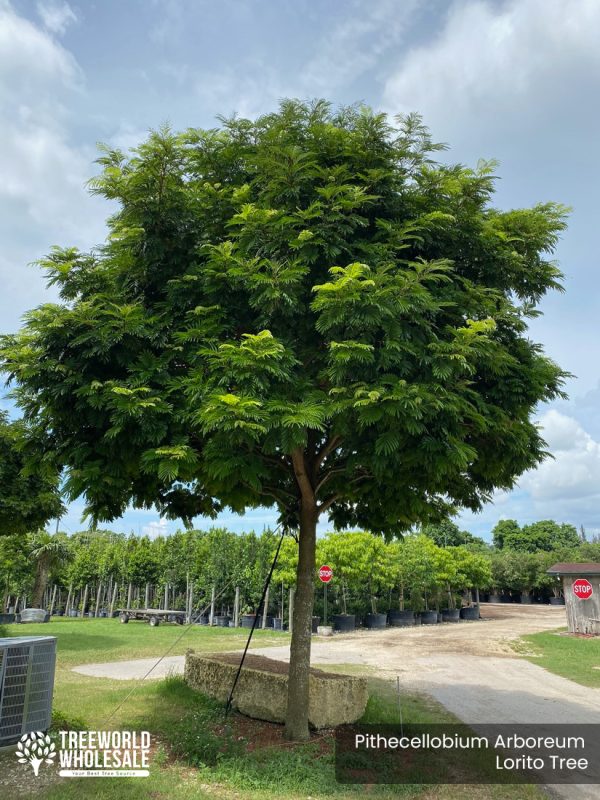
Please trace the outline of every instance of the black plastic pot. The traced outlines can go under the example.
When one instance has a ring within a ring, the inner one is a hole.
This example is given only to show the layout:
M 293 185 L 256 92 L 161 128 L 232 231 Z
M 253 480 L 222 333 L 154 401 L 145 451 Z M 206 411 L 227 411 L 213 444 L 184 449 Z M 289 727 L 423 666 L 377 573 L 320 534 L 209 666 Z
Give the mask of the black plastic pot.
M 428 611 L 422 611 L 420 614 L 421 624 L 426 625 L 437 624 L 438 620 L 438 612 L 435 610 L 430 610 Z
M 70 617 L 75 617 L 79 616 L 79 612 L 78 611 L 74 609 L 70 609 L 68 615 Z
M 411 609 L 401 610 L 396 609 L 388 611 L 388 622 L 391 627 L 398 627 L 413 626 L 415 618 L 414 612 Z
M 532 604 L 533 601 L 531 596 L 526 594 L 521 594 L 521 604 Z
M 209 625 L 209 616 L 207 615 L 200 615 L 196 620 L 196 624 L 205 626 Z
M 251 614 L 244 614 L 241 619 L 241 626 L 244 628 L 252 628 L 254 624 L 255 616 L 257 615 Z M 257 624 L 258 625 L 260 624 L 260 620 Z
M 464 620 L 478 620 L 480 617 L 479 606 L 470 606 L 468 607 L 464 607 L 460 609 L 460 618 Z
M 355 631 L 356 623 L 355 615 L 349 615 L 339 614 L 337 615 L 333 615 L 332 619 L 334 630 L 341 632 L 346 632 Z
M 550 604 L 553 605 L 565 605 L 565 601 L 564 597 L 551 597 L 550 600 Z
M 320 617 L 318 616 L 313 616 L 312 619 L 312 627 L 311 629 L 313 634 L 317 634 L 317 629 L 319 625 L 320 621 Z
M 490 594 L 488 598 L 488 602 L 493 603 L 500 603 L 501 601 L 501 596 L 497 594 Z
M 272 626 L 274 630 L 283 630 L 283 620 L 280 618 L 273 618 L 272 621 Z
M 10 624 L 15 622 L 16 616 L 14 613 L 1 613 L 0 616 L 0 624 Z
M 440 623 L 442 622 L 442 614 L 439 610 L 437 613 L 437 622 Z
M 371 613 L 366 615 L 365 621 L 367 629 L 382 629 L 386 627 L 387 619 L 387 615 L 382 613 Z
M 215 615 L 213 619 L 214 625 L 218 627 L 229 627 L 230 617 L 226 615 Z
M 418 626 L 422 625 L 422 621 L 421 618 L 420 613 L 416 613 L 413 619 L 413 625 Z
M 442 611 L 442 622 L 451 622 L 455 623 L 459 622 L 460 616 L 460 609 L 447 609 Z

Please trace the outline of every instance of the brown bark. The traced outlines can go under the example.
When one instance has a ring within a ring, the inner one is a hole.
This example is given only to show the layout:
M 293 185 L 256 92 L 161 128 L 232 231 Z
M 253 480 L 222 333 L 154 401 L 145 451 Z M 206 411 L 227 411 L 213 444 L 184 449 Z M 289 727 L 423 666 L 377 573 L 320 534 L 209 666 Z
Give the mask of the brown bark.
M 293 623 L 290 653 L 287 706 L 285 730 L 285 738 L 294 741 L 306 741 L 309 737 L 308 714 L 312 616 L 314 599 L 314 583 L 316 536 L 316 528 L 319 514 L 313 487 L 307 473 L 302 451 L 295 451 L 292 455 L 295 473 L 301 495 L 300 504 L 299 553 L 297 572 L 296 592 L 294 600 Z
M 43 598 L 47 585 L 49 577 L 49 567 L 45 558 L 43 556 L 38 559 L 36 566 L 35 580 L 31 600 L 33 608 L 42 608 L 43 602 Z

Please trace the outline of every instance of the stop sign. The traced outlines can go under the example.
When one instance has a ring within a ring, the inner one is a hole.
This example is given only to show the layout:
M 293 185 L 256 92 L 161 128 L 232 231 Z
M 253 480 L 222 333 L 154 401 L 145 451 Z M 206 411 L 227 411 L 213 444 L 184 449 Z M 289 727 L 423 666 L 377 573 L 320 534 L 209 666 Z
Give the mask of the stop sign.
M 319 568 L 318 572 L 318 576 L 321 581 L 326 584 L 330 582 L 333 576 L 333 571 L 331 567 L 327 565 L 324 565 Z
M 587 599 L 591 597 L 593 593 L 593 588 L 590 582 L 586 579 L 581 578 L 574 581 L 573 586 L 573 593 L 580 599 Z

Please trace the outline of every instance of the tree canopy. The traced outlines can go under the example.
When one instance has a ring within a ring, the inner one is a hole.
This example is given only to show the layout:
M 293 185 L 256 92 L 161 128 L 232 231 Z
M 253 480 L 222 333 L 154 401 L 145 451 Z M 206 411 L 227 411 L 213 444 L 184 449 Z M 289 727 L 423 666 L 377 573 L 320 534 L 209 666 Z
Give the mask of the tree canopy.
M 20 420 L 9 422 L 6 412 L 0 412 L 0 535 L 23 534 L 42 527 L 52 518 L 60 516 L 63 508 L 59 492 L 58 470 L 44 456 L 43 450 L 39 447 L 31 433 L 30 427 Z
M 3 363 L 16 382 L 16 396 L 28 419 L 52 432 L 49 448 L 68 473 L 66 488 L 69 497 L 85 496 L 92 517 L 112 520 L 129 505 L 157 505 L 165 515 L 188 519 L 229 506 L 238 512 L 255 505 L 276 505 L 287 522 L 297 524 L 299 486 L 291 454 L 303 453 L 309 481 L 335 523 L 393 532 L 454 505 L 478 509 L 496 487 L 510 488 L 516 475 L 540 461 L 544 446 L 529 414 L 536 403 L 558 396 L 562 373 L 525 334 L 527 319 L 546 290 L 559 287 L 560 272 L 548 257 L 564 224 L 564 210 L 553 203 L 505 213 L 490 206 L 495 181 L 488 165 L 473 169 L 431 163 L 436 146 L 416 116 L 404 117 L 395 128 L 384 116 L 359 107 L 335 112 L 323 101 L 308 107 L 289 100 L 276 112 L 253 121 L 231 118 L 219 130 L 157 131 L 130 153 L 104 147 L 92 190 L 117 203 L 105 245 L 90 253 L 59 247 L 40 262 L 63 300 L 31 311 L 20 334 L 3 338 Z
M 87 254 L 70 247 L 56 248 L 40 262 L 61 300 L 30 311 L 20 333 L 2 338 L 0 355 L 26 419 L 51 435 L 48 450 L 66 471 L 66 495 L 84 498 L 92 520 L 118 518 L 130 503 L 184 519 L 259 506 L 275 506 L 284 525 L 299 528 L 298 581 L 290 663 L 287 736 L 307 738 L 308 678 L 317 521 L 326 511 L 335 527 L 359 528 L 391 536 L 417 523 L 445 518 L 459 508 L 479 510 L 497 488 L 511 489 L 517 476 L 544 458 L 544 443 L 531 417 L 537 403 L 559 397 L 564 374 L 527 335 L 527 325 L 547 291 L 561 288 L 561 273 L 550 257 L 565 223 L 565 208 L 552 202 L 506 212 L 493 207 L 494 164 L 480 163 L 476 169 L 434 162 L 439 149 L 416 114 L 391 120 L 362 106 L 336 110 L 323 100 L 308 104 L 288 100 L 276 112 L 255 119 L 222 119 L 218 130 L 158 131 L 129 153 L 105 146 L 91 190 L 117 204 L 104 245 Z
M 542 520 L 526 525 L 521 528 L 515 520 L 500 520 L 493 530 L 493 539 L 496 547 L 527 552 L 534 552 L 540 550 L 550 551 L 560 548 L 575 547 L 580 544 L 580 538 L 576 528 L 572 524 L 564 523 L 558 523 L 553 520 Z

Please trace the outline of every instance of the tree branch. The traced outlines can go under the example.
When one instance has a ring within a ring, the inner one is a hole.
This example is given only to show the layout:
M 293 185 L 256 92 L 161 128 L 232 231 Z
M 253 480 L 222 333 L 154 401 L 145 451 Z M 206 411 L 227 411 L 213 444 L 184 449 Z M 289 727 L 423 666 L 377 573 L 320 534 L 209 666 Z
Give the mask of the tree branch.
M 316 456 L 314 461 L 313 470 L 315 477 L 320 467 L 329 454 L 335 450 L 342 441 L 342 437 L 338 435 L 334 435 L 323 447 Z
M 292 462 L 296 479 L 302 495 L 302 499 L 314 504 L 315 500 L 315 494 L 306 469 L 304 454 L 303 449 L 297 448 L 291 454 Z

